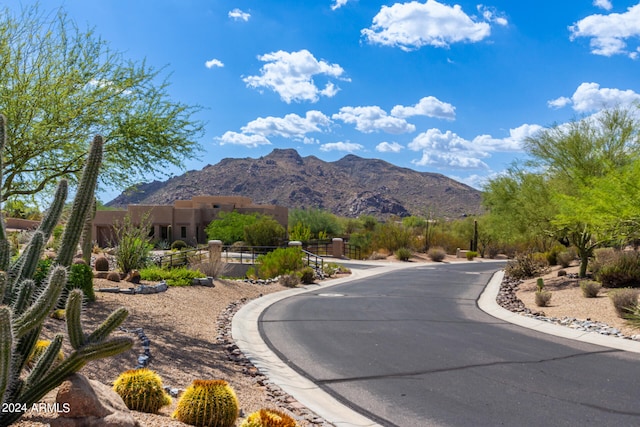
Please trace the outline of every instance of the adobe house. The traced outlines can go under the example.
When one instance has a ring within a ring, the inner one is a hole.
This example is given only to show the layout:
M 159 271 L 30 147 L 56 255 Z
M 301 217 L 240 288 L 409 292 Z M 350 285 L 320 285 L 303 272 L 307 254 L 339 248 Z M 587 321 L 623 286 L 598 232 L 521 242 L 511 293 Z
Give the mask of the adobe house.
M 255 212 L 271 216 L 276 220 L 286 229 L 288 224 L 288 207 L 273 205 L 255 205 L 249 197 L 235 196 L 197 196 L 189 200 L 176 200 L 173 205 L 128 205 L 127 210 L 115 211 L 98 211 L 95 216 L 92 228 L 92 239 L 101 247 L 111 246 L 115 241 L 114 223 L 123 221 L 128 213 L 133 223 L 138 223 L 143 216 L 148 213 L 152 228 L 150 235 L 153 240 L 165 240 L 170 243 L 176 240 L 182 240 L 191 245 L 206 243 L 208 239 L 206 234 L 205 229 L 210 222 L 218 217 L 220 212 L 236 212 L 246 214 Z

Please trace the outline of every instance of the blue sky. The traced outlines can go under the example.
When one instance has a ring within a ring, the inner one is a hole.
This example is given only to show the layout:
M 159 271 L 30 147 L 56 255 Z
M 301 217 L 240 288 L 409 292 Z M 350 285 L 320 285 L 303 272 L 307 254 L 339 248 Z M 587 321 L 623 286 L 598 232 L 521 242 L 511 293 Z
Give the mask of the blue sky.
M 365 0 L 221 0 L 60 0 L 41 1 L 43 8 L 62 6 L 81 27 L 92 26 L 115 49 L 134 61 L 144 60 L 171 73 L 169 92 L 174 100 L 204 107 L 198 118 L 206 122 L 206 132 L 200 142 L 205 151 L 199 160 L 188 162 L 187 169 L 199 169 L 227 157 L 261 157 L 275 148 L 295 148 L 303 156 L 312 155 L 331 162 L 351 153 L 368 158 L 377 158 L 419 171 L 440 173 L 475 187 L 523 157 L 522 139 L 545 127 L 595 113 L 606 106 L 627 104 L 640 100 L 640 2 L 616 0 L 515 1 L 511 0 L 459 1 L 434 0 L 405 2 Z M 32 2 L 18 0 L 2 2 L 13 9 Z M 105 201 L 117 193 L 103 195 Z

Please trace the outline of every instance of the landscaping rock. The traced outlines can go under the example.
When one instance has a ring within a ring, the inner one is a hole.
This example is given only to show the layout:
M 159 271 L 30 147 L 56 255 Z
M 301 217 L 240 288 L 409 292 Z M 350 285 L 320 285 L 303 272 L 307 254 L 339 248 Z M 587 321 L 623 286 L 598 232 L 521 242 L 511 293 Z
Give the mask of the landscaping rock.
M 91 380 L 79 374 L 73 374 L 60 386 L 57 394 L 56 401 L 61 407 L 69 407 L 69 412 L 61 412 L 57 418 L 51 420 L 50 427 L 139 427 L 138 423 L 124 403 L 121 397 L 109 387 L 97 381 Z

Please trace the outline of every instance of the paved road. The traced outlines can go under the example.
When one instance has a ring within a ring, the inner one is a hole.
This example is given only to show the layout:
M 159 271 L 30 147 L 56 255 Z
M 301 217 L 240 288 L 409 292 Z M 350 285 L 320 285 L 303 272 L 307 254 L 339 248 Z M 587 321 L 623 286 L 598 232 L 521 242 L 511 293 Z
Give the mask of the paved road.
M 491 276 L 502 265 L 487 263 L 463 263 L 457 264 L 417 267 L 287 298 L 269 307 L 261 316 L 259 325 L 263 338 L 288 364 L 343 402 L 381 424 L 391 426 L 627 426 L 640 425 L 640 355 L 554 337 L 509 324 L 485 314 L 477 308 L 476 300 Z

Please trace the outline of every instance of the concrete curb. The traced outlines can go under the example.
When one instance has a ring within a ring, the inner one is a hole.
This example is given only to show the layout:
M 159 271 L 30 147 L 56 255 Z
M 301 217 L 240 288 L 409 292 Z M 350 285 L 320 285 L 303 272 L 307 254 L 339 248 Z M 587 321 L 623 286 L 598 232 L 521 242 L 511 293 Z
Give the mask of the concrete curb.
M 640 342 L 614 337 L 604 335 L 594 332 L 579 331 L 574 329 L 524 316 L 520 314 L 512 312 L 498 305 L 496 300 L 504 275 L 504 271 L 496 272 L 477 301 L 479 308 L 489 315 L 513 324 L 555 336 L 631 352 L 640 353 Z

